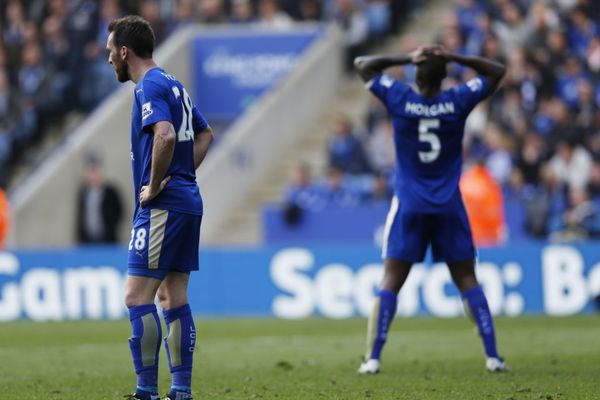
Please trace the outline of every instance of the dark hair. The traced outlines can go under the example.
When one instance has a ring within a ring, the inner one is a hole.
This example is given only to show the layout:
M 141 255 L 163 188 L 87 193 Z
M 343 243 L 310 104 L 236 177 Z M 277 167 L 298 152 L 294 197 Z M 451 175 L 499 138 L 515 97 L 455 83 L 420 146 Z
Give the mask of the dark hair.
M 446 61 L 442 57 L 438 56 L 428 56 L 424 61 L 418 64 L 418 70 L 419 74 L 429 81 L 428 83 L 435 82 L 441 82 L 445 78 L 447 74 L 446 67 Z
M 124 46 L 134 51 L 137 56 L 147 59 L 152 57 L 155 43 L 155 35 L 148 21 L 138 16 L 130 15 L 111 21 L 108 27 L 108 33 L 114 33 L 113 40 L 117 48 Z

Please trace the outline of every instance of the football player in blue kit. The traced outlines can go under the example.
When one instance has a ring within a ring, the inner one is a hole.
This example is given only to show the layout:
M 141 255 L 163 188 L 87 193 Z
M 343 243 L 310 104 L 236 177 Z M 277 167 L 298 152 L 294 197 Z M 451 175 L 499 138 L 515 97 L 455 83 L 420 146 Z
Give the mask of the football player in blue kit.
M 156 65 L 152 58 L 155 42 L 155 36 L 148 22 L 138 16 L 127 16 L 111 22 L 108 27 L 109 35 L 106 48 L 109 54 L 109 60 L 120 82 L 135 82 L 131 122 L 131 157 L 135 195 L 135 209 L 129 251 L 125 301 L 128 308 L 132 331 L 129 343 L 137 380 L 137 387 L 130 399 L 159 400 L 157 384 L 159 351 L 162 339 L 161 323 L 153 300 L 158 296 L 167 328 L 165 343 L 172 380 L 166 400 L 192 400 L 191 389 L 192 369 L 196 332 L 187 296 L 190 271 L 197 270 L 199 261 L 198 247 L 203 205 L 196 181 L 195 171 L 203 160 L 213 137 L 212 130 L 192 102 L 186 90 L 178 80 Z
M 395 193 L 385 225 L 383 250 L 384 274 L 369 322 L 367 354 L 358 371 L 362 374 L 378 373 L 380 369 L 380 355 L 397 308 L 397 295 L 407 278 L 412 264 L 424 261 L 427 249 L 430 245 L 434 262 L 446 262 L 453 280 L 460 291 L 468 312 L 476 323 L 486 353 L 486 368 L 490 371 L 507 371 L 508 367 L 496 350 L 494 325 L 485 295 L 478 283 L 475 273 L 475 250 L 467 216 L 459 188 L 462 165 L 462 144 L 465 121 L 471 110 L 481 101 L 495 91 L 505 73 L 505 67 L 497 62 L 479 57 L 464 56 L 448 52 L 440 46 L 419 47 L 408 55 L 389 56 L 383 55 L 357 57 L 355 61 L 356 68 L 372 93 L 383 102 L 393 120 L 395 149 L 397 158 Z M 479 76 L 442 92 L 441 86 L 446 74 L 446 64 L 456 62 L 474 70 Z M 407 64 L 417 65 L 416 90 L 384 74 L 384 70 L 390 67 Z

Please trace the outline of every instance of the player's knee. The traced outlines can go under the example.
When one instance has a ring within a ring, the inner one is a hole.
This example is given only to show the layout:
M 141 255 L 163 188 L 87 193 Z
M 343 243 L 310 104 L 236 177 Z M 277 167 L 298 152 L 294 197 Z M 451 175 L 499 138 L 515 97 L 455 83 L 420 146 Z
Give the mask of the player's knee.
M 167 290 L 160 288 L 157 293 L 157 297 L 159 301 L 160 305 L 162 309 L 169 309 L 169 298 Z
M 149 303 L 147 299 L 143 298 L 145 297 L 135 291 L 130 289 L 126 289 L 124 301 L 127 308 L 129 308 L 142 305 L 147 304 Z
M 125 293 L 125 296 L 124 301 L 127 308 L 135 307 L 135 306 L 139 305 L 136 297 L 135 294 L 130 291 L 129 291 Z
M 463 275 L 465 276 L 461 276 L 454 279 L 455 284 L 458 288 L 461 293 L 472 289 L 477 286 L 478 286 L 478 282 L 475 276 L 476 275 Z

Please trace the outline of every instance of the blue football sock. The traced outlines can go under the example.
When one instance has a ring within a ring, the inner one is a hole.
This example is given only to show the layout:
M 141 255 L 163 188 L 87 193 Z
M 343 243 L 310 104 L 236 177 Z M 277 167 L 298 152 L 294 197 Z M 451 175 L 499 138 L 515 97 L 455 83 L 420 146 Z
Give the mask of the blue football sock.
M 165 342 L 170 370 L 172 374 L 172 389 L 179 391 L 191 391 L 191 384 L 193 360 L 193 355 L 196 338 L 196 331 L 190 307 L 188 304 L 179 307 L 163 311 L 168 333 Z
M 155 394 L 158 392 L 157 384 L 158 376 L 158 358 L 161 342 L 162 330 L 155 304 L 148 304 L 129 308 L 130 321 L 132 328 L 132 333 L 129 339 L 129 346 L 131 351 L 134 367 L 137 377 L 137 387 L 139 391 Z
M 496 346 L 495 333 L 492 316 L 484 293 L 480 286 L 478 286 L 462 293 L 462 297 L 467 303 L 469 307 L 471 315 L 477 325 L 480 336 L 482 340 L 487 357 L 498 357 Z
M 396 312 L 397 304 L 397 294 L 388 290 L 382 289 L 379 292 L 374 305 L 373 311 L 369 319 L 368 335 L 367 336 L 368 345 L 366 359 L 380 359 L 380 354 L 387 338 L 387 334 Z

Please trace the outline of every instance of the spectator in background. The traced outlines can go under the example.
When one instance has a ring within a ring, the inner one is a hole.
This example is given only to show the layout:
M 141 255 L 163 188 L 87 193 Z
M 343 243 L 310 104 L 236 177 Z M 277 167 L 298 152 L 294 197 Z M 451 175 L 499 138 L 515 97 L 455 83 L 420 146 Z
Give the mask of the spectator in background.
M 162 18 L 161 14 L 160 5 L 158 0 L 144 0 L 141 4 L 139 15 L 150 23 L 154 32 L 157 44 L 161 42 L 166 38 L 167 30 L 167 25 L 165 19 Z M 202 3 L 205 1 L 201 1 L 201 5 Z
M 325 206 L 330 206 L 345 207 L 354 206 L 358 204 L 359 197 L 357 193 L 349 189 L 344 182 L 344 171 L 335 166 L 330 166 L 327 171 L 326 180 L 319 188 L 319 197 Z
M 578 57 L 585 57 L 590 44 L 592 40 L 600 35 L 600 30 L 595 22 L 589 18 L 584 8 L 575 8 L 570 14 L 570 25 L 568 29 L 569 46 Z
M 10 158 L 10 154 L 12 143 L 11 133 L 8 128 L 7 121 L 6 123 L 3 119 L 0 123 L 0 169 L 3 169 L 6 164 Z
M 388 206 L 393 196 L 393 192 L 388 182 L 386 175 L 379 173 L 375 174 L 371 182 L 371 190 L 367 194 L 363 200 L 370 203 L 379 202 L 383 203 Z
M 476 246 L 492 246 L 502 244 L 506 239 L 506 232 L 504 216 L 504 204 L 501 186 L 497 183 L 481 162 L 475 165 L 462 175 L 460 182 L 460 188 L 467 212 L 474 240 Z
M 200 22 L 211 24 L 219 24 L 227 22 L 228 18 L 225 12 L 224 4 L 223 0 L 200 0 L 198 4 L 198 9 L 200 16 Z
M 600 161 L 596 160 L 593 165 L 590 173 L 590 177 L 588 187 L 588 192 L 591 198 L 596 205 L 598 210 L 600 211 Z
M 387 35 L 390 31 L 391 17 L 390 0 L 367 0 L 365 14 L 367 19 L 369 30 L 369 35 L 370 39 L 381 39 Z
M 353 68 L 352 63 L 355 57 L 363 53 L 365 47 L 368 41 L 369 35 L 369 25 L 368 20 L 364 12 L 355 5 L 353 0 L 333 0 L 332 18 L 336 21 L 343 31 L 346 48 L 346 65 L 349 70 Z
M 42 62 L 42 55 L 40 47 L 38 43 L 33 42 L 26 45 L 23 50 L 22 55 L 22 66 L 18 72 L 18 85 L 21 96 L 21 108 L 24 113 L 23 116 L 26 120 L 26 127 L 23 131 L 24 136 L 17 138 L 18 141 L 26 143 L 33 139 L 41 112 L 49 103 L 45 101 L 46 91 L 45 91 L 50 81 L 50 77 L 47 69 Z
M 499 128 L 496 124 L 490 123 L 484 137 L 485 144 L 489 152 L 486 157 L 485 166 L 490 175 L 499 183 L 503 184 L 507 182 L 512 169 L 512 159 L 509 150 L 508 139 L 504 133 Z
M 527 199 L 526 206 L 526 230 L 532 237 L 539 238 L 546 238 L 549 230 L 549 221 L 563 212 L 566 208 L 565 190 L 558 179 L 552 172 L 549 166 L 546 165 L 542 167 L 540 175 L 541 180 L 540 184 Z
M 600 232 L 600 221 L 598 218 L 598 211 L 595 204 L 590 200 L 586 187 L 574 187 L 569 190 L 569 207 L 563 214 L 552 222 L 552 231 L 549 239 L 556 241 L 573 241 L 592 238 L 597 236 Z
M 551 173 L 555 176 L 559 183 L 570 189 L 585 187 L 588 183 L 592 165 L 592 160 L 587 150 L 582 147 L 572 140 L 568 139 L 563 139 L 558 143 L 556 153 L 549 162 L 549 166 Z
M 265 28 L 284 30 L 289 29 L 294 23 L 291 17 L 281 9 L 277 0 L 259 0 L 258 5 L 258 13 L 257 26 Z
M 366 141 L 366 151 L 370 166 L 376 171 L 382 173 L 388 173 L 394 169 L 396 160 L 395 149 L 393 135 L 393 128 L 391 119 L 387 117 L 379 120 L 374 127 Z
M 77 240 L 80 244 L 117 243 L 118 227 L 122 217 L 122 204 L 119 193 L 115 187 L 105 181 L 102 172 L 101 163 L 97 155 L 88 153 L 85 163 L 85 179 L 78 192 L 76 227 Z
M 81 82 L 80 97 L 86 108 L 90 109 L 96 106 L 98 102 L 116 88 L 118 84 L 114 78 L 114 71 L 110 65 L 106 61 L 106 44 L 108 37 L 108 26 L 111 21 L 121 16 L 122 12 L 118 0 L 101 0 L 100 5 L 99 19 L 95 35 L 95 40 L 91 41 L 86 45 L 84 50 L 86 63 L 86 68 L 94 79 L 86 79 Z
M 11 88 L 8 74 L 5 69 L 0 68 L 0 121 L 2 121 L 8 126 L 15 123 L 20 118 L 20 112 L 17 95 Z
M 285 199 L 286 204 L 290 205 L 294 205 L 302 209 L 314 209 L 319 207 L 319 201 L 318 194 L 312 181 L 311 173 L 309 165 L 305 163 L 298 163 L 294 169 L 293 182 L 286 192 Z
M 25 17 L 25 13 L 23 6 L 19 0 L 10 0 L 7 4 L 5 10 L 5 22 L 3 28 L 2 42 L 4 45 L 6 50 L 8 62 L 11 65 L 18 65 L 21 57 L 21 50 L 25 42 L 25 31 L 27 26 L 27 22 Z
M 9 204 L 5 194 L 3 186 L 0 185 L 0 250 L 4 249 L 5 241 L 9 231 L 10 227 L 10 220 L 9 215 L 10 213 L 9 208 Z
M 254 10 L 252 2 L 249 0 L 233 0 L 232 5 L 232 11 L 230 19 L 230 22 L 236 24 L 249 24 L 255 21 Z
M 361 141 L 354 135 L 351 124 L 347 117 L 341 116 L 335 120 L 332 136 L 329 142 L 328 153 L 329 166 L 334 167 L 345 173 L 356 174 L 367 173 L 369 169 Z
M 545 148 L 543 139 L 539 135 L 534 132 L 529 132 L 524 138 L 522 144 L 519 149 L 516 159 L 516 166 L 522 174 L 522 176 L 524 183 L 533 186 L 539 185 L 540 180 L 541 168 L 544 161 Z
M 300 0 L 300 12 L 299 19 L 305 22 L 309 21 L 314 22 L 320 21 L 323 17 L 321 3 L 317 0 Z
M 556 78 L 556 94 L 565 102 L 569 109 L 573 110 L 577 107 L 578 101 L 578 83 L 580 80 L 588 78 L 588 74 L 583 68 L 581 63 L 576 57 L 569 57 L 561 67 L 560 67 L 558 75 Z
M 174 18 L 168 22 L 167 26 L 167 30 L 168 34 L 172 33 L 176 30 L 192 24 L 196 22 L 195 9 L 192 0 L 181 0 L 176 3 L 174 14 Z
M 501 10 L 501 18 L 493 23 L 493 31 L 499 38 L 505 53 L 508 54 L 514 49 L 525 44 L 534 32 L 535 27 L 531 21 L 527 20 L 520 8 L 513 2 L 507 1 L 503 3 Z

